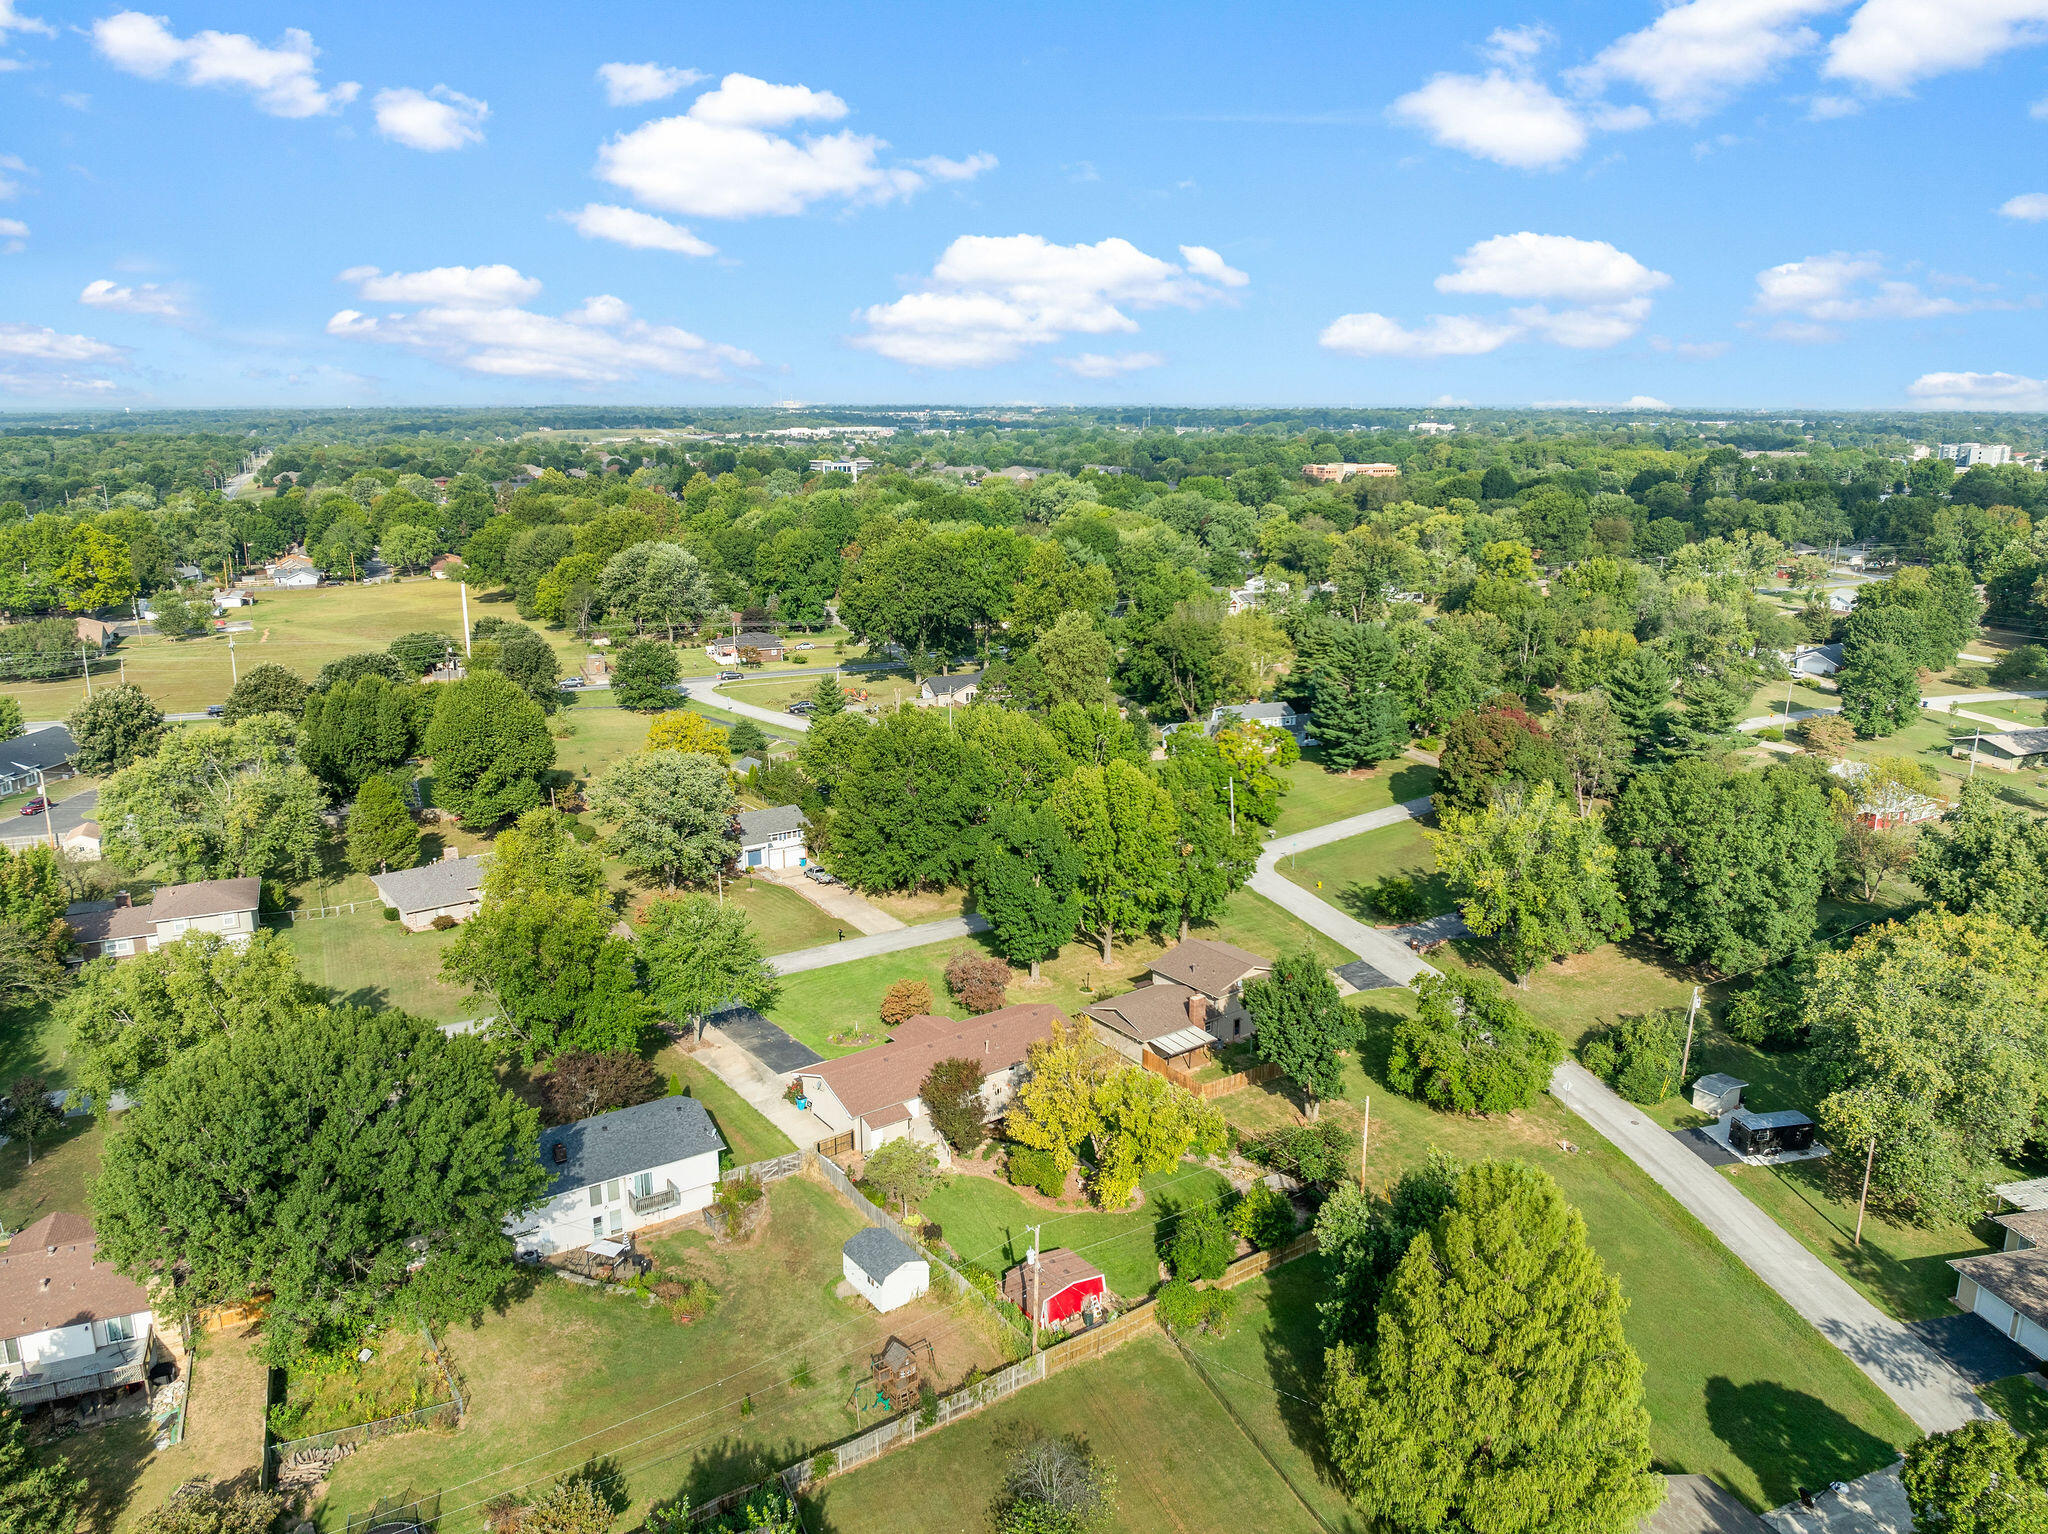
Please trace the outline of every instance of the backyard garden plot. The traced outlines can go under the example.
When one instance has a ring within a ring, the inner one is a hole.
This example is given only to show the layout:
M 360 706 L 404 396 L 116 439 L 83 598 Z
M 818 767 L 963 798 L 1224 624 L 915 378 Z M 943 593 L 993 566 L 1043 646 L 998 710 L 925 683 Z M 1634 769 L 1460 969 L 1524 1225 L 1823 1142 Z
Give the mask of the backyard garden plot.
M 544 1484 L 595 1454 L 617 1457 L 634 1499 L 619 1527 L 632 1527 L 653 1503 L 685 1492 L 694 1503 L 757 1479 L 875 1422 L 854 1410 L 854 1384 L 869 1378 L 869 1357 L 891 1335 L 932 1342 L 940 1391 L 1007 1360 L 1010 1335 L 978 1301 L 934 1295 L 883 1318 L 859 1301 L 838 1298 L 842 1243 L 864 1223 L 823 1185 L 799 1176 L 772 1185 L 766 1225 L 741 1246 L 717 1248 L 701 1230 L 687 1229 L 642 1243 L 656 1261 L 655 1280 L 702 1278 L 719 1296 L 709 1314 L 684 1326 L 659 1303 L 543 1277 L 501 1310 L 447 1329 L 442 1343 L 462 1378 L 469 1412 L 455 1432 L 415 1433 L 371 1444 L 338 1464 L 317 1520 L 331 1530 L 384 1494 L 435 1487 L 442 1495 L 441 1534 L 480 1534 L 485 1503 L 502 1493 Z
M 1127 1343 L 1102 1359 L 1066 1370 L 984 1411 L 824 1485 L 805 1500 L 811 1527 L 846 1534 L 897 1534 L 906 1527 L 905 1508 L 915 1507 L 918 1529 L 969 1530 L 984 1527 L 988 1509 L 1017 1447 L 1038 1433 L 1080 1434 L 1107 1463 L 1119 1479 L 1117 1529 L 1132 1534 L 1315 1534 L 1318 1525 L 1208 1387 L 1165 1338 L 1149 1334 Z
M 402 1322 L 365 1341 L 360 1351 L 371 1354 L 367 1361 L 352 1353 L 290 1369 L 284 1399 L 267 1411 L 271 1436 L 280 1441 L 299 1439 L 402 1416 L 453 1401 L 449 1379 L 423 1331 Z

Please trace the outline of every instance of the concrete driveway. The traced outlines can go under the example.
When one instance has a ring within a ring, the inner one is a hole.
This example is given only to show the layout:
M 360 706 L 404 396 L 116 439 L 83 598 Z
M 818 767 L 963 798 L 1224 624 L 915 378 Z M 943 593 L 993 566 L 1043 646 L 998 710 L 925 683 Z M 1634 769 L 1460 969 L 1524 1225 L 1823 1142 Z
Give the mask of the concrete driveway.
M 1428 813 L 1432 802 L 1427 796 L 1266 842 L 1249 885 L 1253 889 L 1370 964 L 1378 972 L 1400 984 L 1409 984 L 1421 974 L 1437 972 L 1396 936 L 1361 923 L 1278 872 L 1278 860 L 1291 853 L 1319 847 Z
M 1923 1432 L 1945 1431 L 1993 1415 L 1966 1380 L 1909 1328 L 1882 1314 L 1844 1279 L 1796 1241 L 1697 1155 L 1575 1062 L 1560 1064 L 1550 1082 L 1553 1095 L 1624 1153 L 1701 1222 L 1748 1267 L 1865 1372 Z

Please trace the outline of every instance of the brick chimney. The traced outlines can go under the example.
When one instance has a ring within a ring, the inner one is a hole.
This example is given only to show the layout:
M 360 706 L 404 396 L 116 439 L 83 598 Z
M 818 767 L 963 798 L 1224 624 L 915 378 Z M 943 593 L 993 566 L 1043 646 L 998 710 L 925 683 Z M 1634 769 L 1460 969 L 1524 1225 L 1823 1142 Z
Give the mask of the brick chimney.
M 1189 1021 L 1193 1026 L 1206 1028 L 1208 1020 L 1208 1003 L 1206 998 L 1197 992 L 1190 992 L 1187 1003 L 1187 1012 Z

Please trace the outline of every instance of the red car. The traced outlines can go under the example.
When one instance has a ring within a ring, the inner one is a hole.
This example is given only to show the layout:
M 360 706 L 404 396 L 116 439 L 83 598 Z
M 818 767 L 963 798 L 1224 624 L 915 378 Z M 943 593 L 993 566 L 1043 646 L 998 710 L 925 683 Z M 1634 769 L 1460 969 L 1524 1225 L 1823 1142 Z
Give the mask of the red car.
M 22 806 L 19 813 L 24 816 L 42 813 L 47 807 L 47 799 L 41 796 L 37 796 Z

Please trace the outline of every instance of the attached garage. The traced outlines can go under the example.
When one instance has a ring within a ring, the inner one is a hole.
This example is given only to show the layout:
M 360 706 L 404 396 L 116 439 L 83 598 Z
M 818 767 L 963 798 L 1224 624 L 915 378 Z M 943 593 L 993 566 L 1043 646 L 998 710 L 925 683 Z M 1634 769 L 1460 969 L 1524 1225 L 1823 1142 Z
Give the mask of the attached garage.
M 1976 1315 L 2038 1359 L 2048 1359 L 2048 1249 L 2027 1248 L 1950 1261 L 1960 1278 L 1954 1301 L 1958 1308 Z

